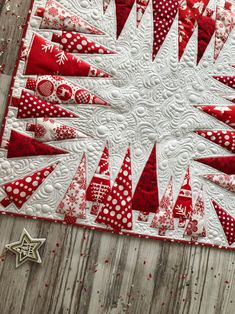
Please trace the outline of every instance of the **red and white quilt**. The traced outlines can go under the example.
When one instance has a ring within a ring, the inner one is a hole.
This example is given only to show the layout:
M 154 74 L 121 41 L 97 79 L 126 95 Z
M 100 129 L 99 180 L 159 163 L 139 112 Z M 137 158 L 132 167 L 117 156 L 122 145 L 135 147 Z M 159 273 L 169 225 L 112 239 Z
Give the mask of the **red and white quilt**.
M 0 213 L 73 225 L 77 227 L 96 229 L 127 235 L 235 250 L 235 54 L 235 4 L 228 0 L 95 0 L 87 1 L 63 0 L 39 0 L 32 3 L 9 95 L 9 99 L 1 131 L 0 162 Z

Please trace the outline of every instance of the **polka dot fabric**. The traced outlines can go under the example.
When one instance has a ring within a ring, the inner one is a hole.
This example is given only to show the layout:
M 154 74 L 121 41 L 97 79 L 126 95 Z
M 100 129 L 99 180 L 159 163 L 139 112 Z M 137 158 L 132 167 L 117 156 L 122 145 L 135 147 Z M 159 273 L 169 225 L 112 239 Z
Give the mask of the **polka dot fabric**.
M 213 78 L 222 83 L 233 89 L 235 89 L 235 76 L 213 76 Z
M 2 200 L 0 204 L 5 207 L 7 207 L 12 201 L 19 210 L 27 201 L 30 197 L 39 187 L 49 175 L 50 174 L 52 173 L 55 168 L 57 164 L 54 165 L 50 166 L 40 170 L 36 172 L 31 175 L 26 176 L 22 178 L 9 183 L 3 185 L 2 187 L 7 195 L 7 197 L 3 200 Z
M 128 148 L 126 155 L 123 162 L 122 166 L 113 186 L 111 191 L 107 198 L 105 205 L 102 206 L 101 210 L 96 219 L 96 223 L 101 223 L 106 225 L 118 232 L 123 229 L 128 230 L 132 230 L 132 188 L 131 167 L 131 163 L 130 148 Z
M 74 32 L 62 32 L 62 34 L 60 35 L 56 33 L 53 34 L 52 41 L 58 43 L 60 46 L 60 48 L 67 52 L 75 53 L 96 54 L 111 54 L 115 53 L 102 45 L 88 38 L 84 35 Z
M 47 117 L 54 118 L 58 117 L 63 118 L 74 118 L 78 117 L 78 116 L 60 107 L 47 102 L 42 100 L 31 94 L 23 90 L 20 99 L 13 99 L 13 106 L 14 106 L 18 107 L 18 111 L 17 116 L 18 119 L 33 118 Z
M 178 0 L 164 0 L 160 1 L 158 0 L 153 0 L 152 4 L 153 8 L 153 25 L 154 29 L 153 38 L 153 48 L 152 59 L 154 60 L 166 37 L 173 23 L 177 13 L 178 9 Z
M 199 130 L 201 131 L 196 131 L 194 132 L 201 136 L 224 148 L 233 153 L 235 152 L 235 131 L 223 130 L 215 131 Z
M 232 245 L 235 241 L 235 218 L 229 214 L 217 203 L 213 200 L 212 199 L 212 203 L 219 219 L 223 229 L 229 245 Z

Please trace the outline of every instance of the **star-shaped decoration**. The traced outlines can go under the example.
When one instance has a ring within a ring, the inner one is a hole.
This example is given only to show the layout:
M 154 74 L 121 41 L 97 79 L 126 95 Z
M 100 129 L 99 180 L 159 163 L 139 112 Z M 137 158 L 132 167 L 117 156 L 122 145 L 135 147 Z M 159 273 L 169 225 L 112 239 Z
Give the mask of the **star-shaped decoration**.
M 8 244 L 4 247 L 7 249 L 15 254 L 16 254 L 16 268 L 17 268 L 27 261 L 31 261 L 39 263 L 41 263 L 41 258 L 39 254 L 39 249 L 46 240 L 45 238 L 32 238 L 29 234 L 25 228 L 22 233 L 19 241 Z

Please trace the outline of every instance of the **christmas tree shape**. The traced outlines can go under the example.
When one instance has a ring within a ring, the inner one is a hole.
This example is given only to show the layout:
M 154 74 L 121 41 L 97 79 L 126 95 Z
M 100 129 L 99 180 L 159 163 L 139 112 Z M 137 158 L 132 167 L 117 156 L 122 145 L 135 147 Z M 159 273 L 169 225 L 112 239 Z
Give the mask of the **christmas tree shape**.
M 201 17 L 208 4 L 209 0 L 202 0 L 198 2 L 194 0 L 186 0 L 188 1 L 183 1 L 179 2 L 179 22 L 178 26 L 179 32 L 178 42 L 179 46 L 179 60 L 182 60 L 181 59 L 190 39 L 193 34 L 194 29 L 198 21 Z
M 2 185 L 2 187 L 7 195 L 0 203 L 5 208 L 12 203 L 14 203 L 17 208 L 20 209 L 27 201 L 30 197 L 39 187 L 44 181 L 53 171 L 57 165 L 58 163 L 55 164 L 50 166 L 49 166 L 24 177 Z
M 73 32 L 62 32 L 61 34 L 55 33 L 53 33 L 52 40 L 52 42 L 55 42 L 59 44 L 59 48 L 67 52 L 73 53 L 100 54 L 107 54 L 109 55 L 117 53 L 113 51 L 102 45 L 97 42 L 90 39 L 84 35 L 79 33 Z
M 12 100 L 12 106 L 17 107 L 18 109 L 17 118 L 20 119 L 30 118 L 45 117 L 49 117 L 58 118 L 56 117 L 65 118 L 77 118 L 78 116 L 69 111 L 65 109 L 47 102 L 31 94 L 24 90 L 23 90 L 21 94 L 20 98 L 13 97 Z
M 160 202 L 159 208 L 158 211 L 154 216 L 150 226 L 151 228 L 155 228 L 159 229 L 157 233 L 161 236 L 165 236 L 167 230 L 174 230 L 173 206 L 173 181 L 172 177 L 171 177 L 166 189 L 166 190 Z
M 191 215 L 192 209 L 192 194 L 190 178 L 190 172 L 188 167 L 183 182 L 176 201 L 173 211 L 174 218 L 179 218 L 179 225 L 180 229 L 185 227 L 186 219 L 189 219 Z
M 120 170 L 118 175 L 107 199 L 105 203 L 102 207 L 96 219 L 96 223 L 101 223 L 113 229 L 117 232 L 119 232 L 123 229 L 128 230 L 132 230 L 132 188 L 131 167 L 131 163 L 130 148 L 128 148 L 127 152 Z
M 185 230 L 184 235 L 185 236 L 190 236 L 192 241 L 197 241 L 199 237 L 204 237 L 206 236 L 205 217 L 205 207 L 203 197 L 203 190 L 201 189 L 198 196 L 194 207 L 188 223 Z
M 47 0 L 45 8 L 39 7 L 36 12 L 36 16 L 40 17 L 42 18 L 40 28 L 43 29 L 52 29 L 68 31 L 75 31 L 83 33 L 98 35 L 103 35 L 104 33 L 102 31 L 91 25 L 80 17 L 69 12 L 61 4 L 56 1 L 52 0 Z
M 198 23 L 198 42 L 197 63 L 198 65 L 203 56 L 215 32 L 215 20 L 213 17 L 214 11 L 208 8 L 206 8 L 203 15 L 199 18 Z
M 235 131 L 225 130 L 212 131 L 206 130 L 197 130 L 199 131 L 195 131 L 195 133 L 203 137 L 224 148 L 233 153 L 235 152 Z
M 219 171 L 229 175 L 234 174 L 235 174 L 235 156 L 219 156 L 217 157 L 207 157 L 196 159 L 194 160 L 203 164 L 209 166 Z
M 92 77 L 109 77 L 109 74 L 97 69 L 90 64 L 81 59 L 70 54 L 60 49 L 55 45 L 47 41 L 42 37 L 38 35 L 33 34 L 32 40 L 28 50 L 27 56 L 27 60 L 24 72 L 25 75 L 48 75 L 57 73 L 59 75 L 69 76 Z
M 109 165 L 109 151 L 107 145 L 106 145 L 104 149 L 97 168 L 93 177 L 90 183 L 86 193 L 87 200 L 93 202 L 91 210 L 91 214 L 96 216 L 99 212 L 102 205 L 106 200 L 107 197 L 110 192 L 111 188 L 110 176 Z
M 34 132 L 34 136 L 38 141 L 43 142 L 56 141 L 72 139 L 83 139 L 88 137 L 87 135 L 81 132 L 80 132 L 74 128 L 60 123 L 54 120 L 46 118 L 37 118 L 35 123 L 28 123 L 26 129 L 27 131 Z
M 163 0 L 160 2 L 157 0 L 152 0 L 153 18 L 153 45 L 152 60 L 154 60 L 158 52 L 166 38 L 167 35 L 173 23 L 175 18 L 178 11 L 178 0 Z
M 139 221 L 147 221 L 149 213 L 156 213 L 158 209 L 159 205 L 158 191 L 157 174 L 156 146 L 155 144 L 150 155 L 148 160 L 143 170 L 136 188 L 133 196 L 132 205 L 133 210 L 141 211 L 138 218 Z
M 228 39 L 230 34 L 232 31 L 234 27 L 235 23 L 235 16 L 234 12 L 231 11 L 231 6 L 232 4 L 227 2 L 227 6 L 225 8 L 218 6 L 217 5 L 216 14 L 216 20 L 215 39 L 214 58 L 215 62 L 218 58 L 220 53 Z
M 136 19 L 137 24 L 137 28 L 141 22 L 143 16 L 146 10 L 150 0 L 136 0 L 136 13 L 137 21 Z
M 105 106 L 108 105 L 106 101 L 95 95 L 89 91 L 59 76 L 44 75 L 42 76 L 38 76 L 37 79 L 28 79 L 26 82 L 26 88 L 30 90 L 34 91 L 36 96 L 49 102 L 55 104 L 84 104 L 101 105 Z
M 61 214 L 64 214 L 64 221 L 69 224 L 75 224 L 77 219 L 86 219 L 86 162 L 86 156 L 84 153 L 74 176 L 63 198 L 60 202 L 58 206 L 56 211 Z
M 7 149 L 7 158 L 22 157 L 33 156 L 50 155 L 67 154 L 68 152 L 64 150 L 42 143 L 32 138 L 25 135 L 12 130 L 11 133 L 9 141 L 5 144 L 5 148 Z
M 213 78 L 227 86 L 233 88 L 231 89 L 235 89 L 235 76 L 213 76 Z
M 118 39 L 126 23 L 132 9 L 135 2 L 135 0 L 115 0 L 116 7 L 117 31 L 117 37 Z
M 231 105 L 218 106 L 212 105 L 214 106 L 202 105 L 201 106 L 197 106 L 195 107 L 210 115 L 214 117 L 224 123 L 233 128 L 235 128 L 235 106 Z
M 225 234 L 227 240 L 230 246 L 231 245 L 235 242 L 235 218 L 229 214 L 217 203 L 213 200 L 212 199 L 212 203 L 214 207 L 214 208 L 219 219 Z
M 235 192 L 235 175 L 221 174 L 205 174 L 207 175 L 202 175 L 202 177 L 214 183 L 222 188 L 223 188 L 231 192 Z

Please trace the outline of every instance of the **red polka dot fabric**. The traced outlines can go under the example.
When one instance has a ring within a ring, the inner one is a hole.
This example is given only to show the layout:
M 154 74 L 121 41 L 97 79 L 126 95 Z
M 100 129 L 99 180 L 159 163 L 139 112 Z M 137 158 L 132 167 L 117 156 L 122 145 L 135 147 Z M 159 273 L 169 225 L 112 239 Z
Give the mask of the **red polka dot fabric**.
M 235 76 L 213 76 L 213 78 L 222 83 L 233 89 L 235 89 Z
M 62 32 L 61 36 L 60 34 L 54 33 L 52 37 L 52 41 L 58 43 L 60 48 L 61 49 L 67 52 L 75 53 L 92 54 L 114 54 L 115 52 L 110 50 L 104 46 L 88 38 L 84 35 L 74 32 Z
M 81 59 L 70 54 L 60 49 L 55 45 L 47 41 L 42 37 L 38 35 L 34 34 L 30 45 L 26 60 L 24 72 L 25 75 L 48 75 L 55 74 L 67 76 L 94 77 L 108 77 L 110 75 L 94 67 L 90 64 Z
M 235 131 L 223 130 L 214 131 L 206 130 L 199 130 L 194 132 L 197 133 L 197 134 L 224 148 L 233 153 L 235 152 Z
M 7 195 L 0 203 L 2 206 L 6 207 L 13 202 L 18 209 L 20 209 L 27 201 L 30 197 L 39 187 L 49 175 L 50 174 L 52 173 L 55 168 L 57 164 L 56 164 L 49 166 L 38 171 L 32 174 L 3 185 L 2 187 Z
M 127 152 L 120 170 L 118 175 L 104 205 L 102 207 L 96 219 L 96 223 L 101 223 L 106 225 L 117 231 L 121 231 L 123 229 L 128 230 L 132 230 L 132 188 L 131 167 L 131 163 L 130 148 L 128 148 Z
M 235 156 L 220 156 L 216 157 L 207 157 L 203 158 L 195 159 L 195 161 L 199 162 L 218 170 L 219 171 L 229 175 L 234 174 L 235 174 Z
M 228 242 L 230 246 L 231 245 L 235 242 L 235 218 L 231 215 L 226 212 L 220 205 L 213 200 L 212 201 L 213 205 L 221 224 Z
M 24 90 L 23 89 L 20 99 L 14 98 L 12 101 L 12 105 L 18 107 L 18 111 L 17 116 L 18 119 L 33 118 L 47 117 L 54 118 L 58 117 L 63 118 L 74 118 L 78 117 L 78 116 L 60 107 L 42 100 L 42 99 L 39 98 Z

